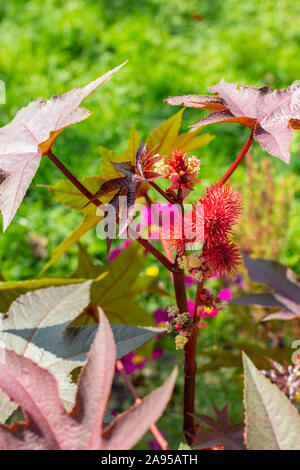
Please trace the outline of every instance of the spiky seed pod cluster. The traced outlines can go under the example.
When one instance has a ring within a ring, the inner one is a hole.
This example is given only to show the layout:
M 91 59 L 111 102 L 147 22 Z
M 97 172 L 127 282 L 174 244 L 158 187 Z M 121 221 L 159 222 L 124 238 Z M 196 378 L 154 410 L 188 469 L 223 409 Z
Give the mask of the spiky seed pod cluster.
M 181 239 L 171 240 L 171 246 L 176 247 L 179 254 L 184 255 L 186 248 L 191 246 L 194 243 L 202 242 L 202 253 L 198 256 L 193 254 L 188 257 L 181 256 L 179 263 L 179 267 L 186 269 L 194 276 L 196 280 L 200 281 L 216 273 L 225 274 L 230 275 L 235 272 L 240 261 L 240 253 L 236 244 L 231 238 L 233 225 L 237 223 L 238 218 L 242 210 L 242 197 L 240 193 L 228 185 L 222 186 L 215 184 L 206 189 L 205 195 L 198 201 L 194 203 L 192 212 L 188 214 L 187 221 L 189 235 L 193 233 L 193 239 L 185 237 Z M 199 213 L 202 218 L 202 223 L 199 223 Z

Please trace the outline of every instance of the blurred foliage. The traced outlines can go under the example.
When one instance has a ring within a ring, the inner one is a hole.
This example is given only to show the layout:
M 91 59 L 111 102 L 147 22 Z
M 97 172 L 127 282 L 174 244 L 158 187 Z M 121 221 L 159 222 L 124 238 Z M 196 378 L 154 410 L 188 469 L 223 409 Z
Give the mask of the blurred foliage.
M 100 174 L 99 145 L 123 154 L 133 123 L 143 139 L 164 120 L 177 112 L 174 108 L 164 105 L 162 100 L 167 96 L 206 92 L 207 87 L 216 83 L 222 78 L 255 86 L 269 85 L 275 88 L 284 88 L 300 78 L 300 64 L 298 57 L 300 42 L 299 18 L 300 5 L 290 0 L 242 2 L 238 0 L 143 0 L 70 0 L 66 2 L 59 0 L 11 0 L 0 4 L 0 79 L 6 83 L 6 104 L 0 106 L 0 124 L 4 125 L 11 120 L 19 108 L 40 96 L 44 98 L 85 84 L 128 58 L 128 63 L 113 79 L 89 98 L 86 105 L 94 114 L 89 119 L 65 131 L 55 142 L 54 152 L 79 178 Z M 300 132 L 293 139 L 291 164 L 287 165 L 266 153 L 255 142 L 248 161 L 239 166 L 231 181 L 244 191 L 246 211 L 238 232 L 243 249 L 257 256 L 272 257 L 291 266 L 299 275 L 299 184 L 296 179 L 300 169 Z M 62 179 L 61 173 L 44 156 L 41 166 L 14 220 L 0 242 L 1 272 L 7 280 L 21 280 L 37 276 L 50 254 L 79 225 L 82 214 L 56 202 L 44 185 L 54 185 Z M 232 338 L 240 342 L 248 338 L 256 339 L 261 346 L 278 344 L 285 336 L 286 342 L 297 333 L 296 326 L 287 326 L 278 334 L 271 325 L 258 323 L 246 307 L 233 306 L 228 313 L 219 313 L 201 333 L 199 347 L 207 352 L 227 347 Z M 194 152 L 201 159 L 201 182 L 194 195 L 200 196 L 205 185 L 219 179 L 242 147 L 248 135 L 248 130 L 236 124 L 221 124 L 205 129 L 217 137 L 209 144 Z M 241 376 L 235 370 L 222 368 L 217 373 L 207 372 L 197 378 L 197 412 L 210 414 L 212 401 L 220 409 L 228 401 L 231 405 L 233 423 L 242 418 Z M 168 336 L 160 340 L 165 352 L 161 359 L 150 363 L 140 372 L 135 373 L 134 380 L 141 395 L 163 382 L 173 363 L 182 363 L 183 352 L 174 350 L 174 341 Z M 177 448 L 181 440 L 183 374 L 181 370 L 173 399 L 159 424 L 173 448 Z M 92 230 L 83 239 L 95 263 L 106 262 L 106 245 Z M 50 270 L 53 277 L 70 276 L 77 266 L 75 246 Z M 169 299 L 145 293 L 140 296 L 140 302 L 150 312 L 169 303 Z M 184 131 L 204 114 L 200 111 L 189 109 L 184 112 Z M 164 288 L 172 293 L 170 280 L 162 269 L 159 276 Z M 210 288 L 217 290 L 220 284 L 219 280 L 212 280 Z M 144 449 L 147 445 L 148 434 L 138 446 Z M 199 358 L 199 367 L 207 363 L 207 356 Z M 158 264 L 149 256 L 145 266 Z M 189 299 L 196 294 L 191 286 Z M 128 406 L 123 399 L 121 408 Z

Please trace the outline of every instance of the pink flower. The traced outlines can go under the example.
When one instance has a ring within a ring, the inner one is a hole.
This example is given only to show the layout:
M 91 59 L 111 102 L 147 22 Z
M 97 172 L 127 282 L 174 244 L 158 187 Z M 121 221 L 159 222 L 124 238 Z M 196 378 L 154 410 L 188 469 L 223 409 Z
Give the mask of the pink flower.
M 119 248 L 117 248 L 111 251 L 109 258 L 109 262 L 111 262 L 123 251 L 128 247 L 132 240 L 128 239 L 125 239 L 121 247 Z
M 219 295 L 218 295 L 221 300 L 224 301 L 230 300 L 232 296 L 231 295 L 231 291 L 228 287 L 227 289 L 222 289 L 219 293 Z

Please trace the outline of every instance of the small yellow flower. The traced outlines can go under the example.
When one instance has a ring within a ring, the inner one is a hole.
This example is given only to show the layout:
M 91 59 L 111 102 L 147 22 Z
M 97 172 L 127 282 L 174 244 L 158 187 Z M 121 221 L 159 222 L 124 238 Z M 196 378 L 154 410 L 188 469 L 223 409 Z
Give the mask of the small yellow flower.
M 140 355 L 138 355 L 136 354 L 132 359 L 133 364 L 137 364 L 141 363 L 144 359 L 144 357 Z
M 300 400 L 300 393 L 298 392 L 296 392 L 295 396 L 296 402 L 298 402 L 299 404 Z
M 183 256 L 177 259 L 179 268 L 184 270 L 187 269 L 188 269 L 188 262 L 186 256 Z
M 212 307 L 204 306 L 204 312 L 208 313 L 208 314 L 212 312 L 213 310 L 213 308 Z
M 203 278 L 203 274 L 200 270 L 198 273 L 197 271 L 194 275 L 195 280 L 199 282 L 202 282 Z
M 154 165 L 154 171 L 158 173 L 163 174 L 165 173 L 165 160 L 163 159 L 159 161 Z
M 150 277 L 157 277 L 159 273 L 159 268 L 155 265 L 153 265 L 146 268 L 146 275 Z
M 195 268 L 199 268 L 201 266 L 201 262 L 199 258 L 195 255 L 190 255 L 189 258 L 188 263 L 190 267 L 190 268 L 194 269 Z
M 178 335 L 175 338 L 175 340 L 176 350 L 183 349 L 185 345 L 188 341 L 188 338 L 186 336 Z

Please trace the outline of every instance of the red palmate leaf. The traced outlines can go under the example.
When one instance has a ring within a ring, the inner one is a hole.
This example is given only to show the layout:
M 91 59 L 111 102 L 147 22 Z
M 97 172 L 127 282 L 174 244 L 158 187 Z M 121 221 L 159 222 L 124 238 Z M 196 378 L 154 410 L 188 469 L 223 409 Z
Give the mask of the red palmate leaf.
M 133 216 L 132 209 L 134 205 L 137 191 L 141 183 L 146 183 L 154 180 L 162 176 L 159 173 L 148 170 L 157 162 L 164 158 L 164 156 L 158 155 L 152 157 L 153 149 L 147 154 L 147 147 L 141 142 L 136 155 L 136 162 L 134 166 L 130 161 L 117 163 L 118 162 L 111 162 L 115 169 L 125 175 L 124 177 L 115 178 L 104 182 L 94 196 L 94 200 L 95 200 L 112 191 L 118 189 L 117 193 L 113 196 L 109 202 L 116 210 L 118 212 L 121 207 L 121 197 L 126 195 L 126 202 L 128 213 L 125 225 L 122 226 L 123 230 L 127 226 Z M 92 201 L 89 201 L 86 205 L 90 204 Z
M 48 100 L 39 99 L 18 111 L 14 119 L 0 130 L 0 207 L 3 217 L 3 230 L 5 231 L 13 218 L 40 164 L 41 156 L 49 151 L 54 141 L 61 131 L 72 124 L 87 118 L 91 114 L 88 110 L 79 107 L 83 100 L 101 85 L 112 77 L 124 64 L 122 64 L 100 77 L 83 88 L 76 88 L 61 95 L 55 95 Z
M 237 83 L 227 83 L 223 78 L 217 85 L 207 88 L 216 96 L 206 95 L 192 95 L 169 97 L 164 101 L 169 105 L 179 105 L 212 111 L 213 112 L 197 123 L 192 127 L 197 127 L 212 123 L 227 122 L 233 122 L 242 124 L 254 129 L 254 138 L 261 143 L 262 147 L 272 155 L 277 156 L 288 164 L 290 157 L 289 149 L 291 144 L 294 129 L 300 129 L 300 87 L 293 85 L 285 89 L 275 90 L 267 86 L 259 88 L 242 85 L 238 90 Z
M 58 394 L 57 382 L 51 374 L 30 360 L 9 350 L 5 350 L 5 361 L 0 363 L 0 387 L 13 401 L 21 406 L 26 416 L 26 422 L 10 427 L 0 425 L 0 449 L 4 450 L 46 449 L 55 450 L 95 449 L 116 448 L 121 450 L 130 448 L 138 441 L 147 430 L 162 414 L 170 398 L 176 378 L 176 370 L 167 380 L 164 385 L 155 390 L 140 403 L 131 408 L 115 420 L 109 429 L 103 432 L 102 423 L 114 373 L 116 353 L 116 349 L 112 331 L 105 316 L 101 313 L 101 322 L 93 344 L 88 355 L 86 363 L 79 378 L 76 404 L 71 414 L 67 413 L 63 407 Z
M 192 449 L 203 449 L 215 446 L 224 446 L 224 450 L 245 450 L 245 446 L 243 441 L 244 423 L 239 423 L 232 425 L 230 422 L 230 418 L 227 404 L 220 412 L 214 405 L 213 407 L 217 417 L 216 420 L 208 416 L 200 414 L 194 416 L 209 427 L 208 429 L 203 429 L 198 432 L 192 445 Z

